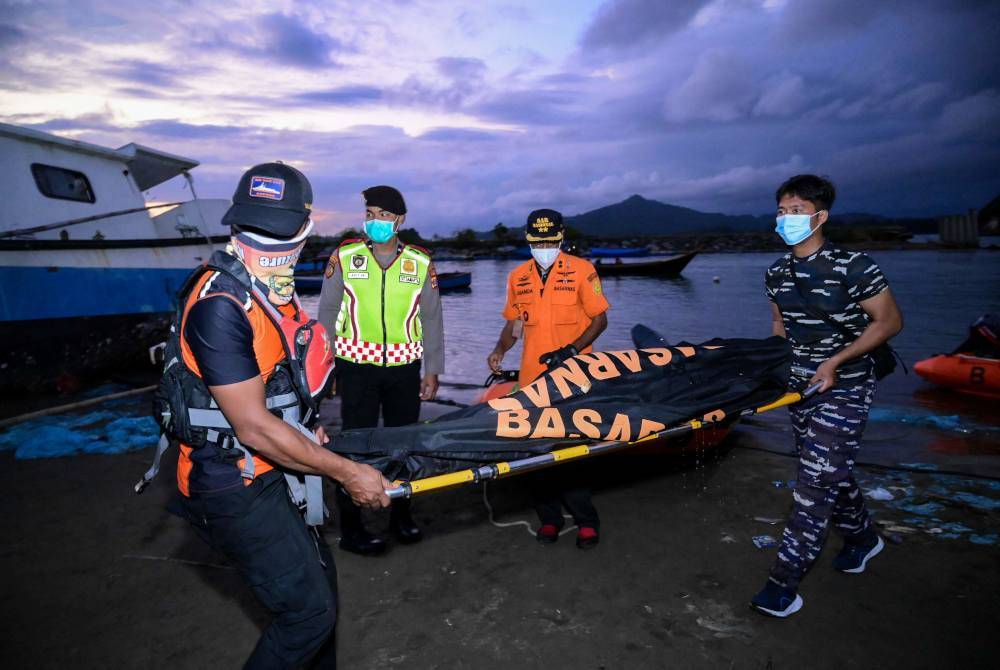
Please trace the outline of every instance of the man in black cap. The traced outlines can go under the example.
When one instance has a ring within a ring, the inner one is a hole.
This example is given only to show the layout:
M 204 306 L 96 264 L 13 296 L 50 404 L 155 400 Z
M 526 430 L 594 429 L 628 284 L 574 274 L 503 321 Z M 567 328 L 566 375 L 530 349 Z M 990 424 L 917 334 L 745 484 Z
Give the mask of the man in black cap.
M 522 330 L 524 343 L 518 384 L 522 389 L 542 374 L 580 353 L 590 353 L 592 344 L 607 326 L 606 311 L 610 308 L 593 265 L 583 259 L 561 251 L 564 234 L 562 213 L 551 209 L 538 209 L 529 214 L 525 231 L 533 259 L 520 265 L 509 274 L 507 285 L 507 300 L 502 314 L 506 322 L 496 347 L 487 359 L 490 368 L 499 372 L 506 351 L 513 347 Z M 564 523 L 560 502 L 570 511 L 578 527 L 577 546 L 584 550 L 596 546 L 599 541 L 599 519 L 588 488 L 579 484 L 580 472 L 567 471 L 563 466 L 557 470 L 538 474 L 533 487 L 541 525 L 535 536 L 540 543 L 549 544 L 557 541 Z
M 365 204 L 364 239 L 346 239 L 330 258 L 320 301 L 319 320 L 334 334 L 337 360 L 337 391 L 342 401 L 342 420 L 344 430 L 376 427 L 381 414 L 384 426 L 402 426 L 419 421 L 421 399 L 433 400 L 444 365 L 443 318 L 435 271 L 427 250 L 400 241 L 396 233 L 406 218 L 407 208 L 401 192 L 391 186 L 379 185 L 363 191 Z M 364 528 L 359 510 L 343 492 L 337 492 L 342 534 L 340 548 L 366 556 L 382 553 L 387 545 Z M 399 541 L 405 544 L 418 542 L 423 535 L 411 516 L 409 499 L 393 500 L 389 526 Z
M 223 222 L 232 228 L 231 244 L 225 252 L 216 252 L 205 267 L 195 272 L 181 297 L 181 319 L 168 344 L 168 360 L 161 385 L 173 416 L 185 419 L 170 423 L 165 431 L 181 444 L 176 477 L 181 496 L 175 510 L 189 521 L 201 537 L 230 559 L 273 617 L 246 664 L 247 668 L 306 667 L 336 667 L 334 632 L 337 615 L 336 567 L 321 530 L 322 504 L 306 509 L 307 520 L 289 495 L 301 475 L 323 475 L 338 481 L 357 503 L 375 508 L 388 506 L 387 481 L 373 468 L 344 459 L 319 445 L 329 441 L 321 426 L 311 436 L 301 424 L 315 417 L 316 399 L 332 369 L 328 335 L 311 324 L 295 298 L 293 269 L 311 228 L 312 187 L 301 172 L 280 162 L 255 166 L 243 175 Z M 283 334 L 284 326 L 298 334 L 309 328 L 317 357 L 301 353 Z M 305 382 L 292 372 L 286 351 L 297 350 L 307 369 Z

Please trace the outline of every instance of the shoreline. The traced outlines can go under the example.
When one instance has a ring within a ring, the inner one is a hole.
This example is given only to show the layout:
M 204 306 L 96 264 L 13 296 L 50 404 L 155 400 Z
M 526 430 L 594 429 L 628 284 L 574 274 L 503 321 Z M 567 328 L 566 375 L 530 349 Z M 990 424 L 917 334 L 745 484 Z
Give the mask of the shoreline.
M 481 488 L 474 486 L 416 499 L 413 512 L 427 534 L 423 543 L 405 548 L 394 544 L 383 558 L 362 558 L 334 549 L 341 585 L 340 661 L 344 667 L 537 668 L 568 667 L 643 668 L 788 667 L 794 665 L 829 668 L 988 666 L 1000 647 L 993 634 L 1000 583 L 1000 546 L 975 544 L 969 537 L 997 525 L 999 511 L 949 503 L 937 474 L 916 472 L 899 481 L 889 474 L 858 468 L 862 487 L 908 488 L 914 505 L 936 504 L 932 529 L 905 520 L 920 514 L 877 501 L 870 503 L 878 521 L 915 530 L 882 532 L 899 535 L 862 575 L 837 574 L 828 565 L 840 542 L 832 538 L 802 588 L 805 610 L 785 622 L 751 613 L 746 602 L 764 581 L 774 550 L 754 548 L 754 535 L 779 536 L 791 491 L 771 484 L 794 476 L 792 459 L 757 449 L 791 442 L 784 421 L 777 434 L 748 424 L 737 427 L 720 453 L 695 460 L 622 454 L 592 461 L 596 503 L 603 517 L 602 543 L 591 552 L 577 551 L 569 534 L 553 546 L 539 546 L 523 526 L 491 526 Z M 9 492 L 0 503 L 7 542 L 0 563 L 8 578 L 3 611 L 4 655 L 11 667 L 237 667 L 248 653 L 267 618 L 233 570 L 163 507 L 174 493 L 175 452 L 166 457 L 164 471 L 140 498 L 131 486 L 148 465 L 151 448 L 122 454 L 20 461 L 0 453 L 0 480 Z M 536 521 L 521 479 L 489 483 L 488 494 L 497 522 Z M 387 515 L 366 513 L 373 529 L 384 534 Z M 970 529 L 956 538 L 944 537 L 943 523 Z M 335 519 L 327 524 L 326 535 L 333 543 L 339 530 Z M 324 416 L 338 416 L 336 401 L 325 402 Z M 34 502 L 39 487 L 46 488 L 45 505 Z M 424 419 L 446 410 L 431 406 Z

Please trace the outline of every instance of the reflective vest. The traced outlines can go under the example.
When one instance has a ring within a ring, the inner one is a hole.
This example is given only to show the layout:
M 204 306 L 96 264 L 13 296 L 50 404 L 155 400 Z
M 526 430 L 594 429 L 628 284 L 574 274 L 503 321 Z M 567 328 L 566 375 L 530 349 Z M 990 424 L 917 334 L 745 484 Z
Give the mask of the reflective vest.
M 153 465 L 136 488 L 138 493 L 156 475 L 162 455 L 172 439 L 180 444 L 177 474 L 178 488 L 189 497 L 192 472 L 197 465 L 202 468 L 237 467 L 245 483 L 275 468 L 268 460 L 252 453 L 237 441 L 235 431 L 219 408 L 203 380 L 196 361 L 183 335 L 187 314 L 197 301 L 219 295 L 234 301 L 245 311 L 253 332 L 253 349 L 265 388 L 265 401 L 268 409 L 312 438 L 306 426 L 315 422 L 319 402 L 333 371 L 333 350 L 328 336 L 322 325 L 307 316 L 296 298 L 288 305 L 276 308 L 267 298 L 267 289 L 258 285 L 238 259 L 223 252 L 215 252 L 208 262 L 189 277 L 179 295 L 178 307 L 165 348 L 164 371 L 154 397 L 154 414 L 164 432 Z M 322 523 L 321 479 L 285 474 L 293 499 L 304 506 L 307 497 L 319 505 L 311 505 L 310 525 Z M 237 291 L 213 288 L 221 274 L 236 281 Z
M 409 245 L 400 245 L 398 256 L 388 269 L 382 270 L 366 241 L 344 243 L 337 251 L 344 281 L 344 294 L 336 325 L 336 357 L 359 363 L 390 366 L 407 364 L 421 359 L 423 351 L 419 301 L 422 288 L 428 277 L 430 258 L 426 253 Z

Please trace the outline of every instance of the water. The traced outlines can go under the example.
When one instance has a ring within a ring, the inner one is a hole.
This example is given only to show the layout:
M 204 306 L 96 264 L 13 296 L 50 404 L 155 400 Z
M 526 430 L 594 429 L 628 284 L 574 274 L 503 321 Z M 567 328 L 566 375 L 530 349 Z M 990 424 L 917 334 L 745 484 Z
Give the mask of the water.
M 686 340 L 697 343 L 714 337 L 767 337 L 771 328 L 770 310 L 763 286 L 764 271 L 778 256 L 772 252 L 732 254 L 705 254 L 697 256 L 678 279 L 622 277 L 604 279 L 604 291 L 611 305 L 608 329 L 597 342 L 597 349 L 631 348 L 630 328 L 641 322 L 663 334 L 671 342 Z M 968 251 L 883 251 L 870 253 L 885 273 L 905 317 L 905 330 L 892 342 L 908 366 L 933 354 L 951 350 L 965 338 L 969 324 L 984 312 L 1000 312 L 1000 253 L 986 250 Z M 1000 434 L 984 429 L 1000 427 L 1000 415 L 995 401 L 973 399 L 931 387 L 914 374 L 898 372 L 881 382 L 876 405 L 892 412 L 881 427 L 872 425 L 866 438 L 892 443 L 891 435 L 926 449 L 955 453 L 1000 453 Z M 520 261 L 441 262 L 438 271 L 472 271 L 472 291 L 467 293 L 443 295 L 446 341 L 446 370 L 441 395 L 468 402 L 472 394 L 446 385 L 450 383 L 478 384 L 489 374 L 486 359 L 501 331 L 506 276 Z M 919 418 L 928 415 L 957 417 L 956 427 L 973 427 L 972 433 L 935 428 Z M 506 369 L 518 366 L 520 345 L 515 347 L 503 362 Z M 315 309 L 316 295 L 305 298 L 307 308 Z M 908 433 L 900 433 L 903 423 Z

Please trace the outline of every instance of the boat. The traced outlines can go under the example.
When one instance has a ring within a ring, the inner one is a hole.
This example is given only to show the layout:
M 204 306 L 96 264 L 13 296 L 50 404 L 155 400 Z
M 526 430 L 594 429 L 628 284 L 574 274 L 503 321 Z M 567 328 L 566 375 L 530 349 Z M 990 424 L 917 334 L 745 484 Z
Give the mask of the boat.
M 737 421 L 729 421 L 696 430 L 679 437 L 666 437 L 653 439 L 629 448 L 623 453 L 642 455 L 649 455 L 687 453 L 700 453 L 719 447 Z M 517 390 L 517 371 L 508 370 L 497 373 L 492 373 L 485 383 L 485 389 L 476 399 L 476 403 L 482 403 L 511 394 Z M 665 338 L 656 331 L 638 323 L 631 331 L 633 342 L 637 349 L 658 348 L 668 346 Z
M 650 251 L 647 247 L 629 248 L 592 247 L 588 253 L 589 256 L 595 258 L 612 258 L 619 257 L 623 258 L 640 257 L 648 256 Z
M 990 398 L 1000 398 L 1000 317 L 986 313 L 972 324 L 968 338 L 950 354 L 939 354 L 917 362 L 914 366 L 914 371 L 923 378 L 935 384 L 966 394 Z
M 438 289 L 442 292 L 471 290 L 471 272 L 446 272 L 437 274 Z
M 636 262 L 623 262 L 605 263 L 602 259 L 598 259 L 594 266 L 600 276 L 604 277 L 623 276 L 641 276 L 674 277 L 678 276 L 698 253 L 697 250 L 683 254 L 655 260 Z
M 114 149 L 7 124 L 0 124 L 0 160 L 5 178 L 5 195 L 0 201 L 0 383 L 0 394 L 73 388 L 85 377 L 149 360 L 149 348 L 164 339 L 179 287 L 192 269 L 229 241 L 219 225 L 229 201 L 197 198 L 183 202 L 147 203 L 142 193 L 174 177 L 183 177 L 193 197 L 194 185 L 190 173 L 198 161 L 133 143 Z

